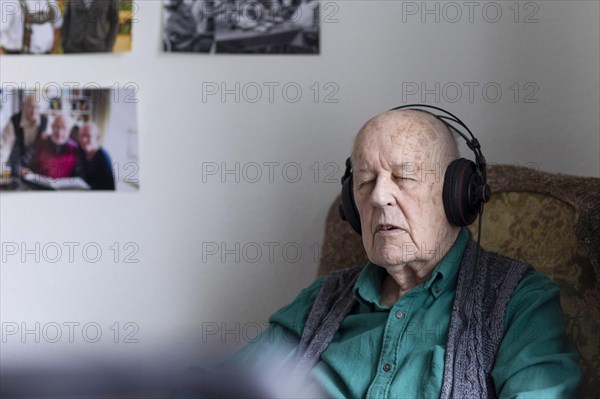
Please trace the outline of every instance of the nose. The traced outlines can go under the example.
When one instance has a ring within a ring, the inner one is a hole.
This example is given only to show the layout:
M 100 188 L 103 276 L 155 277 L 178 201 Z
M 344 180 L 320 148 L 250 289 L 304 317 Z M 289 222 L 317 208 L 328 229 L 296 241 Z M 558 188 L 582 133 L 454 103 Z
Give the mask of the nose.
M 395 203 L 395 198 L 394 194 L 395 186 L 390 176 L 378 176 L 375 186 L 371 194 L 371 202 L 372 206 L 377 207 L 381 207 L 390 206 Z

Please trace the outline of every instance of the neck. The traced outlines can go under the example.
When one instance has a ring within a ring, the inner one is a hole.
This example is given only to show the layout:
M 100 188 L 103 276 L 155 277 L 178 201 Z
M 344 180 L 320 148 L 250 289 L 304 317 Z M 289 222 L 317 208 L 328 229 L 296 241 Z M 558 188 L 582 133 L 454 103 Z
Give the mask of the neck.
M 92 159 L 95 154 L 97 153 L 98 149 L 99 148 L 95 148 L 88 151 L 85 151 L 86 159 L 88 160 Z
M 381 304 L 385 306 L 391 306 L 397 302 L 401 297 L 418 285 L 424 282 L 428 279 L 439 262 L 449 251 L 456 240 L 460 231 L 460 227 L 452 230 L 446 235 L 446 239 L 442 240 L 443 243 L 430 259 L 426 260 L 410 262 L 401 265 L 390 267 L 385 267 L 388 273 L 382 285 L 380 294 L 381 298 Z
M 51 147 L 55 155 L 57 155 L 63 152 L 64 148 L 65 150 L 66 143 L 61 144 L 57 144 L 53 141 L 50 138 L 50 141 Z
M 432 271 L 429 271 L 426 275 L 421 276 L 413 269 L 409 267 L 404 267 L 401 272 L 397 273 L 393 276 L 388 274 L 383 282 L 380 295 L 381 295 L 381 304 L 384 306 L 392 306 L 404 295 L 418 285 L 427 280 Z

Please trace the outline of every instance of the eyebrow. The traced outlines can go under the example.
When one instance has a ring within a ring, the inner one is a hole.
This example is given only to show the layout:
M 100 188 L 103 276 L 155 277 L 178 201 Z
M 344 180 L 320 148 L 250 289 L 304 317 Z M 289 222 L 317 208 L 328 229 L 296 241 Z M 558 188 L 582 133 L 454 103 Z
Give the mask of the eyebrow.
M 393 164 L 391 169 L 393 170 L 391 171 L 408 171 L 413 172 L 416 170 L 420 170 L 421 168 L 421 162 L 400 162 L 402 163 Z M 364 166 L 355 170 L 355 172 L 359 172 L 364 173 L 375 172 L 369 167 L 364 167 Z

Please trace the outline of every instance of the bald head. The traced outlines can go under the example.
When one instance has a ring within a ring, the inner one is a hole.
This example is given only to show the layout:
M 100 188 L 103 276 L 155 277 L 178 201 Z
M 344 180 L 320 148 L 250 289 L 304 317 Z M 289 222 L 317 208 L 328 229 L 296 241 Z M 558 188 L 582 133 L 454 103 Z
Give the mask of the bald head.
M 439 164 L 444 170 L 452 160 L 459 158 L 458 146 L 451 132 L 440 120 L 428 113 L 415 110 L 395 110 L 382 113 L 372 118 L 361 127 L 355 139 L 352 152 L 353 165 L 362 148 L 368 148 L 372 140 L 378 141 L 382 139 L 402 151 L 408 150 L 422 153 L 421 162 Z
M 370 260 L 376 264 L 387 268 L 390 274 L 399 273 L 407 266 L 414 270 L 421 278 L 425 278 L 445 253 L 427 250 L 433 248 L 450 248 L 460 229 L 450 224 L 445 215 L 443 196 L 444 173 L 449 163 L 458 157 L 457 145 L 445 124 L 432 115 L 417 110 L 394 110 L 375 116 L 361 128 L 355 140 L 353 152 L 353 194 L 361 222 L 363 245 Z

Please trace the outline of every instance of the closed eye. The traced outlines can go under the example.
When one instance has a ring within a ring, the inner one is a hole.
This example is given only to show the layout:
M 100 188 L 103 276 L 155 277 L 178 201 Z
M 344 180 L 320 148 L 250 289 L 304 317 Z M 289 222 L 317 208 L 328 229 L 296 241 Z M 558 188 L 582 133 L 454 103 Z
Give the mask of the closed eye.
M 356 188 L 359 189 L 360 189 L 375 182 L 375 180 L 373 179 L 369 180 L 366 180 L 358 183 Z
M 395 180 L 397 181 L 397 184 L 405 186 L 407 185 L 411 185 L 417 181 L 413 178 L 404 176 L 395 176 Z

